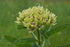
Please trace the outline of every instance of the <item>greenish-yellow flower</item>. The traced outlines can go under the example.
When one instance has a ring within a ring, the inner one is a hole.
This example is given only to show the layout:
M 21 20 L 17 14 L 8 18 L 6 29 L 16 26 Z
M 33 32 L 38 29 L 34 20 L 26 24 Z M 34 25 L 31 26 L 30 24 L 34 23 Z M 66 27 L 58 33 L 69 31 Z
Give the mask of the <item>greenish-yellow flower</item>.
M 19 17 L 18 15 L 16 23 L 21 24 L 22 22 L 24 26 L 28 28 L 26 29 L 34 30 L 38 28 L 41 29 L 39 28 L 43 28 L 48 25 L 55 25 L 56 23 L 56 18 L 55 14 L 54 14 L 47 9 L 42 8 L 44 7 L 38 6 L 34 6 L 34 7 L 27 9 L 26 9 L 21 12 L 19 12 Z

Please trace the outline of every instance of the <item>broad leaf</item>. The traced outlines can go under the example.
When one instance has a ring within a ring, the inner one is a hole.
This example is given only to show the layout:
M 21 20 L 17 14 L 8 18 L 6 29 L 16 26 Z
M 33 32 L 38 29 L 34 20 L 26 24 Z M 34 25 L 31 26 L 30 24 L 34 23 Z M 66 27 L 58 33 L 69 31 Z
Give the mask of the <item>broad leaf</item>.
M 45 39 L 46 38 L 47 38 L 52 35 L 56 33 L 64 30 L 70 28 L 70 24 L 63 24 L 65 25 L 61 25 L 54 28 L 44 34 L 45 33 L 41 33 Z M 45 31 L 44 30 L 44 32 L 45 32 Z
M 24 44 L 20 43 L 16 43 L 18 44 L 14 44 L 18 47 L 32 47 L 31 42 L 30 44 L 28 43 Z
M 44 34 L 47 32 L 51 29 L 52 26 L 50 25 L 45 25 L 45 27 L 40 30 L 41 36 L 42 38 L 41 39 L 47 38 L 48 37 Z
M 5 35 L 5 38 L 9 41 L 13 43 L 15 43 L 16 40 L 18 40 L 14 37 Z
M 17 39 L 14 37 L 6 35 L 5 38 L 10 42 L 14 44 L 19 47 L 31 47 L 32 45 L 32 43 L 36 42 L 36 40 L 32 38 L 19 39 Z
M 38 45 L 36 44 L 34 44 L 33 47 L 38 47 Z
M 15 41 L 17 42 L 24 43 L 22 42 L 26 43 L 30 43 L 38 41 L 33 38 L 26 38 L 24 39 L 19 39 Z
M 48 32 L 47 33 L 46 32 L 47 36 L 53 35 L 53 34 L 64 30 L 70 28 L 70 24 L 63 24 L 65 25 L 61 25 L 52 29 Z
M 26 29 L 26 27 L 22 24 L 18 24 L 17 27 L 17 29 Z

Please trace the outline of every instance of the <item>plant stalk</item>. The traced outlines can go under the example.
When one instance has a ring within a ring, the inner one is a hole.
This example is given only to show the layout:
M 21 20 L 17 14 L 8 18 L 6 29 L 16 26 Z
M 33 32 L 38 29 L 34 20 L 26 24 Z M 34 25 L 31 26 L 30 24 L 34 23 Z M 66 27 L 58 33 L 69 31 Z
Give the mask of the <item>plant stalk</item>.
M 44 39 L 42 46 L 43 47 L 44 47 L 45 43 L 45 41 Z
M 37 32 L 38 34 L 38 44 L 40 47 L 40 33 L 38 28 Z
M 37 36 L 32 32 L 32 34 L 36 40 L 38 40 Z

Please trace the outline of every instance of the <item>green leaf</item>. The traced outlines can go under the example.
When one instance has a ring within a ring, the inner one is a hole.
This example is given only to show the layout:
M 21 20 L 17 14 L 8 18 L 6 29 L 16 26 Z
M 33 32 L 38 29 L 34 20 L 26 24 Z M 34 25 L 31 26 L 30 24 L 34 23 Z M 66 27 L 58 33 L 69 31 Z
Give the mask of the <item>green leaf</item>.
M 28 43 L 24 44 L 20 43 L 16 43 L 18 44 L 14 44 L 18 47 L 32 47 L 32 45 Z
M 33 47 L 38 47 L 38 45 L 36 44 L 34 44 Z
M 58 26 L 52 29 L 44 34 L 45 33 L 41 33 L 43 37 L 48 39 L 48 37 L 54 34 L 62 31 L 66 29 L 70 28 L 70 24 L 65 24 Z M 45 31 L 44 30 L 44 32 L 45 32 Z
M 44 33 L 48 32 L 49 28 L 50 30 L 51 25 L 46 25 L 40 30 L 43 34 Z
M 40 45 L 40 47 L 44 47 L 45 43 L 45 40 L 43 40 Z
M 17 27 L 17 29 L 26 29 L 26 27 L 22 24 L 18 24 Z
M 27 43 L 32 43 L 33 41 L 33 43 L 37 41 L 38 40 L 36 40 L 33 38 L 27 38 L 23 39 L 18 39 L 16 42 L 24 43 L 22 42 Z
M 50 25 L 45 25 L 45 27 L 40 30 L 41 36 L 42 39 L 44 39 L 48 37 L 44 34 L 47 32 L 51 29 L 52 26 Z
M 17 39 L 16 38 L 11 36 L 5 35 L 5 38 L 9 41 L 13 43 L 15 43 L 15 42 Z
M 48 32 L 46 33 L 48 37 L 49 36 L 52 35 L 58 32 L 60 32 L 66 29 L 70 28 L 70 24 L 63 24 L 65 25 L 61 25 L 56 27 L 52 29 Z
M 19 39 L 16 38 L 11 36 L 5 35 L 5 38 L 10 42 L 14 44 L 19 47 L 31 47 L 33 45 L 31 44 L 37 41 L 33 38 L 31 38 Z

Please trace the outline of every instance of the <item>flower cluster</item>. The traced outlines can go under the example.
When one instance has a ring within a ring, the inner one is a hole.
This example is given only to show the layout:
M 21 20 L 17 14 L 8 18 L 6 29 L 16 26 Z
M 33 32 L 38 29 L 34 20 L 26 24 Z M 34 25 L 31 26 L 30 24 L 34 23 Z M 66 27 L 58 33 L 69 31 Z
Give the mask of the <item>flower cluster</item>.
M 24 26 L 28 28 L 26 29 L 29 29 L 33 31 L 34 30 L 38 28 L 40 29 L 41 28 L 45 26 L 46 25 L 55 25 L 56 23 L 56 18 L 55 14 L 54 14 L 47 9 L 42 8 L 44 7 L 38 6 L 34 6 L 34 7 L 27 9 L 26 9 L 21 12 L 19 12 L 19 17 L 18 15 L 16 23 L 21 24 L 22 22 Z

